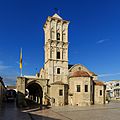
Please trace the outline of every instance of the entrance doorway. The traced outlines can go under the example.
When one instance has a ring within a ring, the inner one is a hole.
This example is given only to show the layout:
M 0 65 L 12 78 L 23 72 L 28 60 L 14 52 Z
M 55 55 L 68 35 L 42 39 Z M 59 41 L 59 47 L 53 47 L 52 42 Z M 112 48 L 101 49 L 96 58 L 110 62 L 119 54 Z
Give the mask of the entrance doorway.
M 29 99 L 33 100 L 34 102 L 42 104 L 43 93 L 42 88 L 39 84 L 35 83 L 29 83 L 26 88 L 28 91 L 26 95 L 27 95 Z

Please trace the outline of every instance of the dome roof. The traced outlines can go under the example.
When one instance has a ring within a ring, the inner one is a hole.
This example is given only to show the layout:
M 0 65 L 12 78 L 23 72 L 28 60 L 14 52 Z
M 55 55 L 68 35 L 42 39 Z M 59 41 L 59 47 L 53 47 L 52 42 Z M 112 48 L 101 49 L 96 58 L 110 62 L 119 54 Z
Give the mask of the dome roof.
M 72 73 L 71 73 L 69 77 L 71 78 L 72 77 L 91 77 L 88 72 L 82 71 L 76 71 Z

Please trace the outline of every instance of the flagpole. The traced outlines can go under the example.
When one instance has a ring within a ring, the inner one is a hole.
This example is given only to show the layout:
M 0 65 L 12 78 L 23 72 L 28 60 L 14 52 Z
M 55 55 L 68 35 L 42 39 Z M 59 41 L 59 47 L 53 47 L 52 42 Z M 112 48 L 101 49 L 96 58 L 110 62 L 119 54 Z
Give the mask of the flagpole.
M 20 56 L 20 75 L 22 78 L 22 49 L 21 47 Z
M 22 76 L 22 67 L 21 69 L 21 78 Z

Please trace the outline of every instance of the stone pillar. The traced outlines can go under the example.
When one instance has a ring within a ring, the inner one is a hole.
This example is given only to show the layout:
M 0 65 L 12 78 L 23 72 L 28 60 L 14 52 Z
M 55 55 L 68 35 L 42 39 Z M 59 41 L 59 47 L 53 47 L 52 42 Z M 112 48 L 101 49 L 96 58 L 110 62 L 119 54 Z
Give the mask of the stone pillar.
M 25 77 L 17 77 L 17 91 L 22 92 L 20 93 L 25 94 Z
M 43 94 L 42 102 L 43 106 L 45 102 L 45 90 L 44 89 L 45 89 L 43 85 Z
M 63 51 L 62 53 L 63 49 L 61 47 L 60 49 L 60 58 L 62 61 L 62 57 Z
M 17 95 L 16 104 L 19 106 L 17 107 L 22 107 L 26 106 L 25 97 L 25 77 L 17 77 Z
M 116 90 L 114 90 L 114 97 L 116 97 Z
M 56 41 L 57 37 L 57 35 L 56 37 L 57 31 L 57 20 L 55 18 L 55 33 L 54 31 L 55 37 L 54 35 Z
M 40 102 L 40 97 L 38 95 L 38 105 Z
M 62 32 L 62 20 L 60 23 L 60 41 L 62 41 L 62 35 L 63 37 Z

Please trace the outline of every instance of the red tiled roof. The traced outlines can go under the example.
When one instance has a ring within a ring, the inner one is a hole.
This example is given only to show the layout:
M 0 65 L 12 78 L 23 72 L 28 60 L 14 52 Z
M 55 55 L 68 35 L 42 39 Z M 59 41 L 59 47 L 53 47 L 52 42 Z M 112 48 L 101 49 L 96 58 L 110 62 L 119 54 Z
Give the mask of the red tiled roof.
M 82 71 L 76 71 L 72 73 L 71 74 L 69 77 L 91 77 L 88 72 Z
M 100 81 L 94 80 L 94 84 L 97 85 L 102 86 L 106 85 L 104 83 Z
M 95 73 L 90 71 L 89 73 L 93 75 L 91 76 L 97 76 Z

